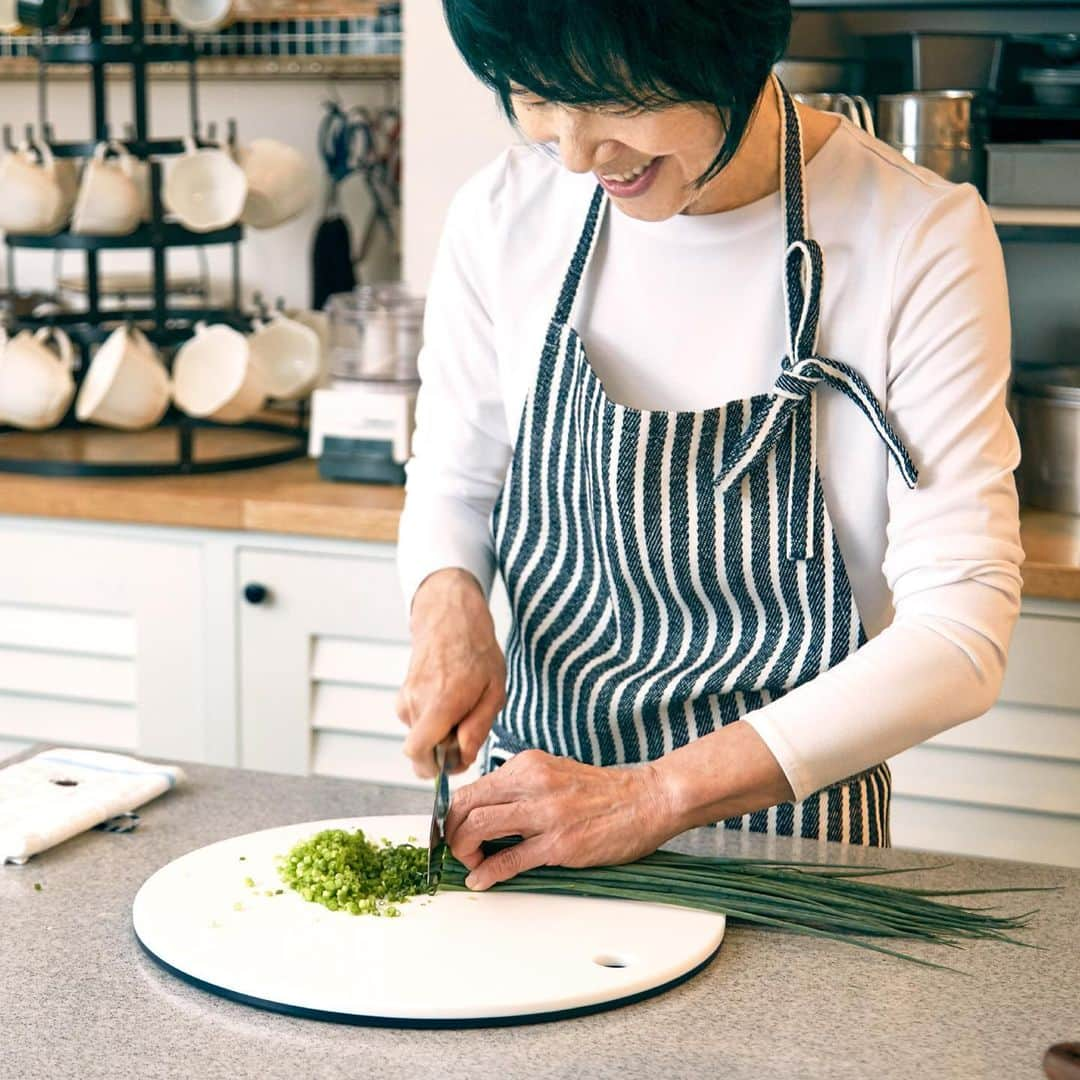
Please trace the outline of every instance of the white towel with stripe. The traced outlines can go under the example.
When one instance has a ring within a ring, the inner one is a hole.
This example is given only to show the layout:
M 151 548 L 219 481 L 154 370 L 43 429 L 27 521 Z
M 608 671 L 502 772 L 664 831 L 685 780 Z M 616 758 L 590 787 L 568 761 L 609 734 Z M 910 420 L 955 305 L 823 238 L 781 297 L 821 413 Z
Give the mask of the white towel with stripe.
M 125 755 L 78 749 L 54 748 L 0 770 L 0 863 L 24 863 L 33 855 L 122 814 L 129 813 L 184 780 L 181 768 L 144 762 Z

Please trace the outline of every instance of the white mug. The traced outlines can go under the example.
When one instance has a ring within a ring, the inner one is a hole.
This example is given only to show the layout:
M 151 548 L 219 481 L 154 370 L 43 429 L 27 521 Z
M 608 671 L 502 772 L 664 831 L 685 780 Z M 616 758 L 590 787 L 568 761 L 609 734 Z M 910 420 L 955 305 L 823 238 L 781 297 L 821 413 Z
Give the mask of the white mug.
M 199 322 L 193 336 L 176 353 L 173 368 L 173 389 L 175 402 L 182 411 L 193 417 L 208 418 L 223 422 L 239 422 L 250 418 L 261 410 L 265 403 L 267 392 L 261 367 L 253 360 L 247 338 L 241 333 L 224 324 L 207 325 Z
M 42 430 L 56 425 L 65 415 L 74 395 L 75 386 L 72 374 L 73 352 L 70 340 L 62 330 L 44 327 L 35 332 L 23 331 L 5 343 L 0 353 L 0 421 L 29 430 Z M 55 340 L 57 348 L 48 347 L 50 338 Z
M 139 192 L 132 177 L 134 159 L 118 143 L 98 143 L 93 157 L 85 166 L 72 216 L 71 231 L 80 234 L 109 236 L 128 235 L 138 227 L 141 216 L 141 204 Z M 107 157 L 110 150 L 116 154 L 115 160 Z
M 141 430 L 155 425 L 166 412 L 171 398 L 169 376 L 154 347 L 138 328 L 123 326 L 112 332 L 96 352 L 80 388 L 76 403 L 76 418 L 123 430 Z
M 20 33 L 23 29 L 18 19 L 17 0 L 0 0 L 0 34 L 13 35 Z
M 314 330 L 298 321 L 279 313 L 266 323 L 256 321 L 248 340 L 253 358 L 261 369 L 269 397 L 278 400 L 296 400 L 311 392 L 318 380 L 321 370 L 321 345 L 318 335 Z
M 329 315 L 324 311 L 297 309 L 288 312 L 289 317 L 313 330 L 319 339 L 320 351 L 320 370 L 316 385 L 324 386 L 329 384 L 330 324 Z
M 0 229 L 16 234 L 47 235 L 57 232 L 63 225 L 66 217 L 65 194 L 57 175 L 56 163 L 48 146 L 42 146 L 33 151 L 25 143 L 7 155 L 0 164 Z
M 277 226 L 297 216 L 311 203 L 315 192 L 315 180 L 313 172 L 303 155 L 293 147 L 274 139 L 260 137 L 238 151 L 236 160 L 246 175 L 248 191 L 241 219 L 243 223 L 255 228 L 265 229 Z
M 167 0 L 168 11 L 171 18 L 190 31 L 207 33 L 220 29 L 233 21 L 235 17 L 236 5 L 235 0 Z
M 231 226 L 238 221 L 243 210 L 247 192 L 247 182 L 243 171 L 227 151 L 220 147 L 198 148 L 190 137 L 185 140 L 186 153 L 174 161 L 167 176 L 163 192 L 164 205 L 189 229 L 196 232 L 207 232 Z

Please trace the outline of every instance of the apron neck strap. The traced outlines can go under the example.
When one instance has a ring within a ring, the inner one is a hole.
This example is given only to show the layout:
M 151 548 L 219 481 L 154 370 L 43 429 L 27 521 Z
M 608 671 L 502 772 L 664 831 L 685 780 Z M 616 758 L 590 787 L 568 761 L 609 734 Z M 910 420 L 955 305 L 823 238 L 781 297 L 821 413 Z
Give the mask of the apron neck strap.
M 609 201 L 606 193 L 601 185 L 597 184 L 593 193 L 585 222 L 563 282 L 552 321 L 561 325 L 568 325 L 581 281 L 594 251 L 604 215 Z

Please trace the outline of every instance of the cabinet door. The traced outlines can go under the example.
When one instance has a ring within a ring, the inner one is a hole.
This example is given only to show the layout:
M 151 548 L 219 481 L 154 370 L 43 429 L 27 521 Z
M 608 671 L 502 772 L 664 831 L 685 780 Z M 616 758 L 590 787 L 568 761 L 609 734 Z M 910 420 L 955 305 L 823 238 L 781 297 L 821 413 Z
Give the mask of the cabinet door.
M 899 846 L 1080 866 L 1080 665 L 1080 605 L 1026 604 L 1014 633 L 1001 700 L 985 715 L 949 730 L 893 759 L 894 795 L 892 821 L 893 841 Z
M 0 524 L 0 755 L 39 741 L 136 752 L 178 760 L 204 759 L 201 557 L 198 546 L 92 536 L 83 531 L 6 522 Z
M 363 556 L 297 553 L 246 548 L 239 552 L 241 760 L 245 767 L 284 772 L 347 776 L 369 781 L 427 787 L 429 782 L 417 779 L 402 752 L 404 730 L 395 714 L 396 693 L 406 675 L 409 653 L 407 624 L 393 560 L 393 548 L 388 545 Z

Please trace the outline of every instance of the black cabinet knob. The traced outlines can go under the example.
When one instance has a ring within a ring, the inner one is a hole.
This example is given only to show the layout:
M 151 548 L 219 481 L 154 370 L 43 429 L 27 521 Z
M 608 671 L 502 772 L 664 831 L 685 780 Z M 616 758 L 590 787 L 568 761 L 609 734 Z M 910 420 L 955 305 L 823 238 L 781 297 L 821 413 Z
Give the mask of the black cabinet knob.
M 263 603 L 268 600 L 270 593 L 266 586 L 257 582 L 250 582 L 245 585 L 243 591 L 244 598 L 249 604 L 258 605 Z

